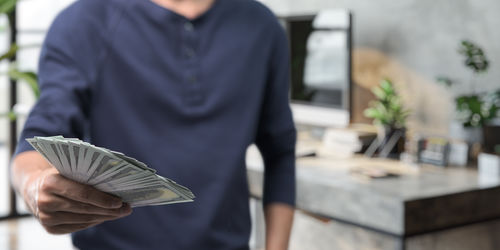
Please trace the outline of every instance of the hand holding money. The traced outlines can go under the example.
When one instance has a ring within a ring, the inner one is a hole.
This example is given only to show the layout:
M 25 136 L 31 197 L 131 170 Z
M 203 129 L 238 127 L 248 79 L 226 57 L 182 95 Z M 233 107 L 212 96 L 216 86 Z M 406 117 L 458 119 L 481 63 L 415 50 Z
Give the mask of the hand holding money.
M 121 198 L 125 202 L 129 204 L 133 207 L 170 204 L 184 202 L 192 202 L 195 196 L 188 188 L 182 186 L 167 178 L 157 175 L 155 170 L 150 168 L 143 163 L 135 159 L 118 152 L 95 146 L 86 142 L 73 138 L 65 138 L 61 136 L 55 136 L 51 137 L 37 137 L 27 140 L 41 155 L 57 169 L 62 176 L 80 183 L 90 185 L 101 191 L 108 193 Z
M 123 204 L 120 198 L 115 197 L 100 191 L 88 185 L 81 184 L 61 176 L 56 169 L 52 167 L 48 167 L 38 171 L 32 172 L 25 180 L 21 188 L 21 193 L 27 205 L 32 212 L 39 220 L 42 225 L 49 233 L 60 234 L 75 232 L 98 224 L 108 220 L 114 220 L 129 215 L 132 211 L 129 205 Z M 45 161 L 37 152 L 26 152 L 16 159 L 16 165 L 35 165 Z
M 188 189 L 167 178 L 157 175 L 155 170 L 148 167 L 144 163 L 118 152 L 95 146 L 77 139 L 56 136 L 52 137 L 37 137 L 27 140 L 37 152 L 26 152 L 17 156 L 13 165 L 13 176 L 18 190 L 22 195 L 29 207 L 48 231 L 55 234 L 74 232 L 100 223 L 109 220 L 120 218 L 131 213 L 131 207 L 168 204 L 193 201 L 194 197 L 193 193 Z M 47 160 L 52 166 L 39 165 Z

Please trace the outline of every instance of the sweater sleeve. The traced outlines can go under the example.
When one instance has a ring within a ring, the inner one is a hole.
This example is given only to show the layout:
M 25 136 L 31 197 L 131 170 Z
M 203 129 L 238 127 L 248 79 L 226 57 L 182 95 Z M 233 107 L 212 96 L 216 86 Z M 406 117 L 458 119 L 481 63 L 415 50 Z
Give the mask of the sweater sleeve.
M 256 144 L 263 156 L 265 168 L 264 177 L 264 186 L 263 199 L 264 205 L 275 202 L 288 204 L 294 206 L 295 202 L 295 152 L 296 132 L 289 104 L 289 67 L 290 63 L 289 59 L 288 44 L 284 31 L 278 24 L 274 35 L 274 41 L 270 65 L 268 80 L 257 133 Z
M 25 140 L 35 136 L 45 136 L 62 135 L 66 137 L 75 137 L 80 138 L 85 137 L 88 124 L 88 110 L 91 80 L 95 75 L 95 62 L 99 55 L 99 51 L 95 45 L 99 43 L 95 35 L 88 35 L 92 32 L 89 22 L 85 21 L 82 15 L 84 8 L 78 4 L 74 4 L 58 15 L 48 32 L 43 45 L 39 61 L 38 75 L 41 94 L 35 105 L 32 109 L 26 121 L 15 154 L 34 149 Z

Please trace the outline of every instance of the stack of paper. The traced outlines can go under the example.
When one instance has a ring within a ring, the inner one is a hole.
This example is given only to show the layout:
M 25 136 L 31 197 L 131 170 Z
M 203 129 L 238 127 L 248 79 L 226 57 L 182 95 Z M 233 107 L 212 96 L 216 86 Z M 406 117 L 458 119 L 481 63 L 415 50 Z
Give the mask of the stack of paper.
M 167 178 L 155 174 L 155 170 L 148 167 L 143 163 L 126 155 L 93 145 L 74 138 L 65 138 L 61 136 L 56 136 L 52 137 L 36 137 L 26 140 L 40 153 L 64 176 L 75 181 L 93 186 L 101 191 L 109 193 L 122 198 L 123 202 L 127 203 L 134 207 L 152 205 L 160 205 L 183 202 L 188 202 L 193 201 L 194 197 L 193 193 L 187 188 L 182 186 Z
M 355 153 L 364 152 L 372 142 L 376 139 L 377 135 L 377 131 L 371 126 L 356 124 L 354 124 L 346 128 L 330 128 L 326 130 L 323 139 L 323 145 L 324 147 L 322 153 L 326 153 L 328 155 L 343 157 L 352 157 Z

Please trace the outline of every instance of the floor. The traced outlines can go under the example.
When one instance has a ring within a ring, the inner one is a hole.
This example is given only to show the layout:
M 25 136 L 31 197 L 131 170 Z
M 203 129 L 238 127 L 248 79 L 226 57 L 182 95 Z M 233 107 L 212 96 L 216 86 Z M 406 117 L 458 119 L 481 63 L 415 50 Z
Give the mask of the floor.
M 26 217 L 28 218 L 17 219 L 0 222 L 0 249 L 11 250 L 31 250 L 35 249 L 40 250 L 71 250 L 73 249 L 69 235 L 51 235 L 44 231 L 44 230 L 35 218 L 31 217 Z
M 5 250 L 31 250 L 35 249 L 40 250 L 55 250 L 69 250 L 73 249 L 69 235 L 57 236 L 48 234 L 40 225 L 36 219 L 32 217 L 28 217 L 26 218 L 12 220 L 0 221 L 0 249 Z M 7 215 L 9 206 L 8 201 L 8 155 L 7 148 L 3 145 L 0 144 L 0 217 Z M 18 202 L 19 207 L 25 212 L 22 202 Z

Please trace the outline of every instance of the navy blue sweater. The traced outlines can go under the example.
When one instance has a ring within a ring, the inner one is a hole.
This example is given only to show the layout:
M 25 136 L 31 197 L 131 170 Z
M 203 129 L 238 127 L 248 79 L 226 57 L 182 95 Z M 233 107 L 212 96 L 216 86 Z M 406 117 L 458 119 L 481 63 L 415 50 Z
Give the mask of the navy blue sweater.
M 278 202 L 293 205 L 295 198 L 294 149 L 296 134 L 288 102 L 289 66 L 287 42 L 284 32 L 271 12 L 261 4 L 252 0 L 219 0 L 203 15 L 193 20 L 189 20 L 148 0 L 80 0 L 62 12 L 52 25 L 43 46 L 39 67 L 41 96 L 27 119 L 16 153 L 33 149 L 24 141 L 28 137 L 58 135 L 82 138 L 96 145 L 123 152 L 144 162 L 164 175 L 191 189 L 197 197 L 193 203 L 137 208 L 130 216 L 72 234 L 74 244 L 81 249 L 175 249 L 247 249 L 250 229 L 249 196 L 244 153 L 250 144 L 256 143 L 264 157 L 265 167 L 264 204 Z

